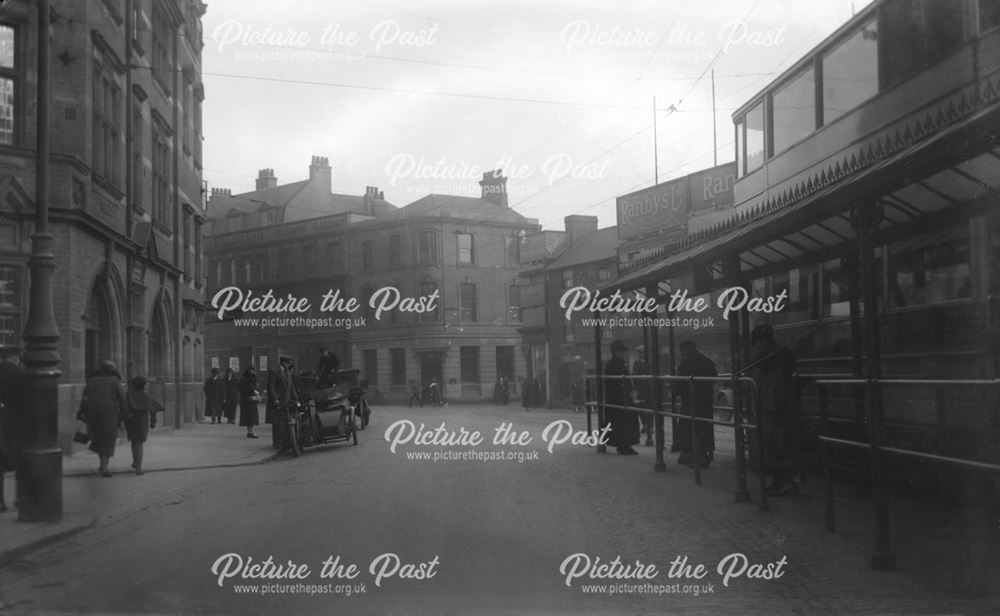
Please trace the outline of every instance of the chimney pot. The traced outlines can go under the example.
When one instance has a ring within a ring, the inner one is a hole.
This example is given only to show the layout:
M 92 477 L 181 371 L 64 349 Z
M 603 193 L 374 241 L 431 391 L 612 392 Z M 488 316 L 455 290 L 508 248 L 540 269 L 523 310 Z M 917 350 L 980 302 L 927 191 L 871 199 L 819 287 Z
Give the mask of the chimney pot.
M 497 204 L 505 208 L 508 207 L 508 198 L 506 186 L 507 178 L 502 175 L 502 169 L 483 173 L 483 178 L 479 183 L 482 189 L 481 198 Z

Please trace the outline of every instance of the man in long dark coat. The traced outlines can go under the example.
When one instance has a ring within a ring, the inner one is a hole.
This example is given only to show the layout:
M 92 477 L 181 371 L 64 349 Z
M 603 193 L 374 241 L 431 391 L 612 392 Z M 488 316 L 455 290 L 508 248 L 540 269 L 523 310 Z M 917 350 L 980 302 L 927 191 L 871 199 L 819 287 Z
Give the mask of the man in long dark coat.
M 605 407 L 605 420 L 611 427 L 607 445 L 615 447 L 618 454 L 623 455 L 635 455 L 639 453 L 631 446 L 639 444 L 639 427 L 638 420 L 634 411 L 617 408 Z M 624 406 L 628 404 L 628 395 L 631 391 L 631 384 L 628 379 L 610 378 L 604 381 L 605 403 L 609 405 Z M 611 345 L 612 358 L 606 364 L 604 374 L 608 376 L 624 376 L 629 374 L 627 362 L 627 346 L 621 340 L 614 340 Z
M 205 416 L 211 418 L 213 424 L 222 422 L 224 410 L 226 392 L 224 383 L 219 374 L 219 368 L 213 366 L 210 377 L 205 382 L 203 386 L 203 391 L 205 395 Z
M 795 479 L 799 470 L 801 442 L 801 416 L 796 404 L 794 376 L 795 366 L 795 356 L 791 350 L 775 341 L 772 327 L 768 325 L 759 325 L 751 331 L 752 359 L 752 375 L 757 383 L 760 393 L 765 443 L 762 472 L 772 475 L 772 482 L 768 488 L 768 493 L 777 496 L 795 495 L 798 490 Z
M 691 419 L 678 419 L 678 432 L 674 441 L 678 443 L 680 453 L 677 463 L 692 465 L 696 463 L 704 468 L 708 467 L 714 447 L 714 425 L 706 422 L 695 422 L 694 434 L 698 441 L 699 460 L 695 460 L 693 451 Z M 712 382 L 695 382 L 692 389 L 691 384 L 678 382 L 675 391 L 682 400 L 683 413 L 689 416 L 693 407 L 695 417 L 713 419 L 713 396 L 714 390 Z M 680 344 L 679 349 L 681 358 L 676 371 L 677 376 L 717 377 L 716 365 L 711 360 L 699 352 L 694 342 L 687 339 Z
M 268 398 L 267 402 L 266 421 L 272 425 L 272 446 L 277 449 L 281 448 L 284 443 L 285 418 L 283 409 L 289 404 L 299 401 L 291 372 L 292 358 L 287 356 L 280 356 L 277 368 L 269 370 L 267 385 Z

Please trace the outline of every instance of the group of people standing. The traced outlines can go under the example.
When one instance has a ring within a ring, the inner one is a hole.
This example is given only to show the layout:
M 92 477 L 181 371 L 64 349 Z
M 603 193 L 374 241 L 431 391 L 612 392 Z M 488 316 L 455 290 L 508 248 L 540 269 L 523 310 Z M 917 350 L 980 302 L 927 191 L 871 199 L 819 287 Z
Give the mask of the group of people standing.
M 237 406 L 239 410 L 239 426 L 247 428 L 247 438 L 258 438 L 253 428 L 260 423 L 259 418 L 258 404 L 262 399 L 259 391 L 256 371 L 253 366 L 248 366 L 238 379 L 233 368 L 227 368 L 221 377 L 219 367 L 212 367 L 210 375 L 203 385 L 203 391 L 205 395 L 205 416 L 211 419 L 211 424 L 236 424 Z
M 754 378 L 760 393 L 760 411 L 766 439 L 761 471 L 773 476 L 767 492 L 772 495 L 790 495 L 797 492 L 796 476 L 798 471 L 801 443 L 801 417 L 795 405 L 794 390 L 795 356 L 788 348 L 777 343 L 770 325 L 759 325 L 751 331 L 752 360 L 745 372 Z M 712 460 L 715 447 L 714 424 L 714 382 L 700 381 L 674 382 L 665 398 L 680 398 L 682 414 L 709 421 L 693 421 L 683 418 L 673 418 L 673 451 L 678 452 L 677 463 L 707 468 Z M 604 383 L 606 422 L 611 425 L 608 443 L 621 455 L 637 455 L 634 446 L 640 442 L 640 423 L 646 436 L 646 444 L 651 445 L 655 414 L 623 408 L 627 406 L 653 409 L 652 379 L 609 378 Z M 684 377 L 717 377 L 718 373 L 714 362 L 699 351 L 694 341 L 686 340 L 679 345 L 680 359 L 673 374 Z M 642 347 L 638 347 L 639 357 L 633 364 L 631 373 L 627 361 L 628 347 L 622 340 L 611 342 L 612 357 L 605 366 L 604 376 L 648 375 Z

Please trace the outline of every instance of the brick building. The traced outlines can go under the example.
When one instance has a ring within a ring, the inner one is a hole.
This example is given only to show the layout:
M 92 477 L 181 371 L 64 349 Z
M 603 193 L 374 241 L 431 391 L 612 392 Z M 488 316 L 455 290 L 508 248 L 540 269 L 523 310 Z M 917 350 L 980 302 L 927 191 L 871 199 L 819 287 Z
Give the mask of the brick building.
M 410 379 L 425 385 L 437 378 L 449 400 L 476 400 L 489 397 L 497 375 L 513 380 L 524 373 L 524 359 L 519 349 L 520 300 L 515 281 L 523 235 L 539 225 L 507 207 L 506 178 L 492 172 L 483 175 L 481 198 L 430 194 L 400 209 L 386 202 L 378 189 L 370 186 L 361 197 L 331 193 L 329 162 L 314 156 L 309 180 L 279 186 L 268 168 L 260 172 L 255 191 L 237 195 L 223 189 L 214 189 L 209 205 L 211 220 L 206 241 L 211 299 L 219 289 L 233 286 L 260 294 L 270 289 L 275 297 L 293 296 L 310 299 L 311 311 L 296 316 L 317 321 L 261 321 L 254 326 L 229 318 L 209 317 L 206 365 L 268 367 L 279 353 L 291 355 L 302 371 L 313 369 L 322 345 L 336 352 L 343 367 L 361 368 L 370 385 L 378 387 L 389 400 L 406 400 Z M 438 298 L 427 312 L 404 312 L 397 307 L 376 316 L 369 302 L 385 288 L 386 298 Z M 360 303 L 356 311 L 321 312 L 321 298 L 328 292 Z
M 51 128 L 50 215 L 56 261 L 53 283 L 54 310 L 60 333 L 60 425 L 70 431 L 86 375 L 104 359 L 114 359 L 125 377 L 141 373 L 153 378 L 152 394 L 165 402 L 168 423 L 191 419 L 201 372 L 201 310 L 204 302 L 199 241 L 203 217 L 201 167 L 201 18 L 206 6 L 200 1 L 107 0 L 88 2 L 53 0 L 51 32 L 51 105 L 47 111 Z M 28 263 L 33 225 L 36 164 L 37 11 L 33 2 L 9 2 L 0 15 L 0 279 L 0 345 L 20 348 L 27 313 Z

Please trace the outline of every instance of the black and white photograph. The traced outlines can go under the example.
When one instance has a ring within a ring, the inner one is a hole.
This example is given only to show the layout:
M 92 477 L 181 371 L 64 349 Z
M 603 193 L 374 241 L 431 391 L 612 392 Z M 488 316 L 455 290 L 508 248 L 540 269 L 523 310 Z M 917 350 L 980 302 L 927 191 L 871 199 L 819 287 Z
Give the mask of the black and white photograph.
M 139 615 L 490 615 L 879 614 L 974 615 L 1000 611 L 1000 0 L 69 0 L 0 0 L 0 616 Z

